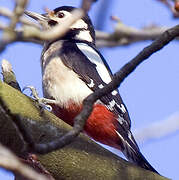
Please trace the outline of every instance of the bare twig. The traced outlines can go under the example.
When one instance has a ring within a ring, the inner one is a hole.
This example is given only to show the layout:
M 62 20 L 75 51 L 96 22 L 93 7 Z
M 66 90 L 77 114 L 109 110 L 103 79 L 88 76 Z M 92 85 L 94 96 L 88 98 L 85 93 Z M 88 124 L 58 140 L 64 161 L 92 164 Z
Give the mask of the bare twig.
M 86 14 L 90 9 L 92 4 L 98 0 L 83 0 L 81 6 L 81 7 L 85 12 Z
M 118 24 L 114 32 L 110 34 L 111 33 L 100 32 L 102 31 L 96 31 L 96 43 L 97 47 L 110 47 L 117 46 L 128 45 L 136 42 L 148 40 L 153 40 L 157 38 L 164 32 L 170 28 L 164 27 L 159 27 L 154 25 L 152 26 L 145 27 L 141 29 L 130 27 L 121 23 L 122 24 Z
M 16 27 L 17 22 L 18 23 L 21 16 L 24 12 L 24 10 L 27 4 L 28 0 L 16 0 L 16 4 L 13 12 L 13 16 L 11 16 L 11 20 L 10 22 L 9 29 L 13 29 L 12 30 Z
M 46 153 L 55 150 L 64 146 L 72 142 L 78 134 L 82 131 L 86 121 L 92 111 L 92 107 L 96 100 L 107 94 L 111 92 L 119 86 L 122 82 L 131 72 L 135 70 L 136 67 L 154 53 L 162 48 L 166 45 L 176 37 L 179 36 L 179 25 L 176 26 L 170 29 L 165 32 L 157 39 L 150 45 L 142 50 L 139 54 L 128 63 L 121 68 L 113 77 L 112 81 L 107 85 L 103 88 L 98 90 L 92 94 L 87 97 L 83 102 L 83 108 L 81 112 L 74 120 L 74 125 L 73 130 L 68 133 L 59 139 L 55 141 L 45 144 L 33 144 L 32 140 L 30 136 L 26 136 L 27 140 L 27 142 L 31 142 L 30 147 L 35 151 L 39 153 Z
M 14 9 L 14 13 L 12 17 L 11 15 L 10 23 L 8 27 L 4 29 L 0 45 L 0 52 L 4 50 L 7 44 L 11 43 L 11 42 L 15 41 L 16 37 L 16 34 L 14 30 L 15 30 L 16 25 L 18 22 L 21 15 L 22 15 L 27 4 L 27 0 L 16 0 L 16 4 Z
M 63 21 L 65 22 L 56 26 L 50 30 L 42 31 L 39 29 L 34 27 L 28 26 L 23 28 L 23 31 L 9 31 L 9 27 L 7 32 L 5 28 L 5 30 L 0 45 L 0 52 L 2 52 L 5 48 L 7 44 L 17 41 L 25 41 L 28 39 L 35 40 L 35 39 L 43 41 L 48 40 L 52 40 L 58 38 L 59 38 L 65 34 L 68 30 L 70 26 L 84 15 L 84 11 L 80 9 L 76 9 L 71 13 L 73 13 L 73 17 L 72 15 L 68 20 Z
M 33 26 L 37 28 L 41 27 L 37 24 L 29 20 L 29 18 L 24 17 L 26 16 L 22 16 L 19 18 L 19 22 L 21 22 L 23 24 Z M 13 14 L 13 11 L 12 13 L 9 9 L 2 7 L 0 7 L 0 15 L 1 15 L 8 18 L 12 18 Z
M 0 144 L 0 166 L 6 169 L 11 171 L 16 174 L 16 173 L 20 174 L 24 177 L 25 177 L 30 180 L 49 180 L 48 178 L 43 175 L 40 174 L 35 171 L 31 168 L 24 164 L 20 162 L 18 158 L 9 150 Z
M 117 20 L 118 22 L 114 32 L 110 34 L 111 33 L 99 32 L 101 31 L 96 31 L 96 43 L 97 47 L 111 47 L 116 46 L 127 45 L 140 41 L 149 40 L 153 40 L 160 36 L 164 31 L 168 29 L 167 27 L 159 27 L 154 25 L 152 26 L 145 27 L 141 29 L 137 29 L 123 24 Z M 26 18 L 22 16 L 18 21 L 26 25 L 31 25 L 26 27 L 24 27 L 17 30 L 15 30 L 16 36 L 13 40 L 13 37 L 9 43 L 17 41 L 28 42 L 32 42 L 40 44 L 42 44 L 44 40 L 48 39 L 49 38 L 53 38 L 60 37 L 61 29 L 62 28 L 62 36 L 68 29 L 69 28 L 63 29 L 60 25 L 57 29 L 53 29 L 53 31 L 43 31 L 43 32 L 39 29 L 39 25 L 36 24 Z M 14 14 L 7 9 L 5 8 L 0 8 L 0 14 L 1 14 L 8 17 L 12 17 L 13 15 Z M 5 24 L 0 23 L 0 29 L 1 29 L 5 30 L 6 28 Z M 1 42 L 1 48 L 2 46 L 2 42 Z

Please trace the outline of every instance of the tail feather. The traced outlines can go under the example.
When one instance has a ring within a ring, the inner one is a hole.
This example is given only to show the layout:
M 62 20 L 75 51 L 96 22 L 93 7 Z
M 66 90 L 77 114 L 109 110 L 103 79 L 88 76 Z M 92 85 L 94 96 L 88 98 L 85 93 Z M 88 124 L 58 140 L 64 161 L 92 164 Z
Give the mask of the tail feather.
M 120 133 L 116 131 L 118 135 L 122 141 L 123 145 L 123 153 L 130 162 L 132 162 L 137 165 L 143 168 L 154 172 L 158 174 L 159 174 L 150 164 L 145 158 L 140 151 L 138 146 L 131 132 L 129 131 L 128 130 L 128 135 L 127 135 L 124 140 L 124 136 L 123 138 Z

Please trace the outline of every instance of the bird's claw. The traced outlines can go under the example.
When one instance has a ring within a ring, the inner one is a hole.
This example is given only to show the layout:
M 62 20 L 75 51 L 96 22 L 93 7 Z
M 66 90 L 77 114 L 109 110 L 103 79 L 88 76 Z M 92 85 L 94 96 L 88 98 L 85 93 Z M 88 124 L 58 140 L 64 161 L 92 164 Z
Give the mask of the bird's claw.
M 38 93 L 36 89 L 34 88 L 36 87 L 31 86 L 27 86 L 25 87 L 24 87 L 22 91 L 27 90 L 25 89 L 30 89 L 31 93 L 30 97 L 31 96 L 33 96 L 33 97 L 39 104 L 42 108 L 48 110 L 48 111 L 52 111 L 52 107 L 48 104 L 51 103 L 51 104 L 54 103 L 54 100 L 44 98 L 40 98 L 38 95 Z
M 23 93 L 26 89 L 30 89 L 31 93 L 30 96 L 33 96 L 35 100 L 39 100 L 40 98 L 38 95 L 38 93 L 36 89 L 34 88 L 36 87 L 30 86 L 26 86 L 22 89 Z

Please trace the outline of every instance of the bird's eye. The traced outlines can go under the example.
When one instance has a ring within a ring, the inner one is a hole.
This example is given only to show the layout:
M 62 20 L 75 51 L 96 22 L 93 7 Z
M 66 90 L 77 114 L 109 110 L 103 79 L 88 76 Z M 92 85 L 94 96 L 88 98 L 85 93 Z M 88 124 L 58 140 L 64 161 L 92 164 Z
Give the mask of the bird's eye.
M 66 15 L 62 12 L 60 12 L 59 14 L 58 12 L 58 17 L 61 18 L 62 18 Z

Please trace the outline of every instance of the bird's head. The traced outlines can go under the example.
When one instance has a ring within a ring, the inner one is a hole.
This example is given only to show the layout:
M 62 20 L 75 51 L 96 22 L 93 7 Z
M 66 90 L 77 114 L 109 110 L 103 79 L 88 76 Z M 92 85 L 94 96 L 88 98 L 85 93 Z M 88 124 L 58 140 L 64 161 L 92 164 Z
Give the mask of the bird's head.
M 69 6 L 64 6 L 56 8 L 52 11 L 47 12 L 49 13 L 43 14 L 39 14 L 34 12 L 26 11 L 25 14 L 38 21 L 44 30 L 50 29 L 56 25 L 59 24 L 63 24 L 66 19 L 73 15 L 72 12 L 76 8 Z M 82 41 L 86 41 L 92 43 L 96 42 L 95 41 L 95 32 L 91 21 L 88 15 L 86 14 L 84 17 L 76 21 L 69 29 L 69 30 L 61 39 L 73 40 Z

